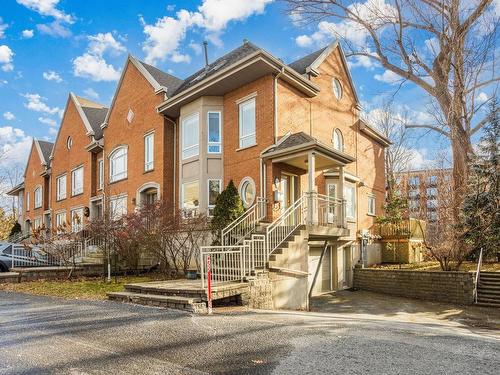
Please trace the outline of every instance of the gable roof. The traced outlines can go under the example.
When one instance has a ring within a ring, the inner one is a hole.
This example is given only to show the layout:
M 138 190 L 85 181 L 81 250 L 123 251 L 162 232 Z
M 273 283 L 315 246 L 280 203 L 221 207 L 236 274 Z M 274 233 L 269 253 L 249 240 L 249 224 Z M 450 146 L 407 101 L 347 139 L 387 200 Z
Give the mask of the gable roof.
M 103 135 L 102 131 L 101 126 L 108 112 L 108 108 L 104 107 L 100 108 L 90 107 L 82 107 L 82 109 L 93 130 L 94 134 L 94 138 L 97 140 L 101 139 Z
M 137 70 L 141 73 L 154 89 L 155 94 L 163 92 L 166 98 L 171 97 L 183 81 L 176 77 L 160 70 L 155 67 L 145 63 L 137 59 L 133 56 L 129 54 L 126 60 L 119 80 L 109 109 L 100 127 L 103 128 L 108 124 L 110 114 L 115 102 L 125 74 L 127 66 L 130 63 L 134 65 Z
M 175 92 L 174 95 L 181 93 L 200 81 L 209 77 L 221 70 L 260 50 L 261 49 L 249 42 L 245 42 L 240 46 L 227 53 L 205 67 L 204 67 L 185 79 Z
M 43 164 L 44 162 L 47 166 L 49 163 L 50 157 L 54 144 L 54 143 L 46 141 L 39 140 L 35 140 L 35 142 L 37 142 L 39 147 L 38 147 L 40 155 L 40 160 L 41 158 Z
M 314 63 L 327 47 L 325 47 L 321 49 L 303 57 L 289 64 L 288 65 L 299 73 L 302 74 L 306 74 L 306 69 Z
M 344 68 L 355 99 L 358 104 L 359 102 L 359 98 L 357 94 L 355 86 L 349 69 L 345 55 L 341 46 L 339 42 L 336 40 L 329 45 L 298 60 L 289 64 L 289 66 L 301 74 L 309 73 L 312 75 L 316 76 L 320 73 L 316 72 L 318 68 L 332 52 L 338 49 L 340 54 L 342 64 Z

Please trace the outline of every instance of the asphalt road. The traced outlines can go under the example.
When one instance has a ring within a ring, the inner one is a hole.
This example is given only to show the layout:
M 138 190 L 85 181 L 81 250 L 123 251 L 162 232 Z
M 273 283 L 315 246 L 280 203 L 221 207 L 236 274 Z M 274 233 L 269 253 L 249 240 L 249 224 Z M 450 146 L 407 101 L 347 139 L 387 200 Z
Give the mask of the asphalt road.
M 209 373 L 344 374 L 500 374 L 500 336 L 498 331 L 480 330 L 440 321 L 411 322 L 398 320 L 396 316 L 387 317 L 365 314 L 246 312 L 200 316 L 174 311 L 109 302 L 67 301 L 55 298 L 31 296 L 14 293 L 0 292 L 0 374 L 200 374 Z

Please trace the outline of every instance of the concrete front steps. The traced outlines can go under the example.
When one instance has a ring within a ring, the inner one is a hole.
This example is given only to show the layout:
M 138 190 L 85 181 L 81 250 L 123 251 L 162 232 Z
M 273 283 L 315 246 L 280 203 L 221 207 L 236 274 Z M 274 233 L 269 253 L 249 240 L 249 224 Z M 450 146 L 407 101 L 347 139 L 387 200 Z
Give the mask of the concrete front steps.
M 481 272 L 480 274 L 479 283 L 477 291 L 478 295 L 476 304 L 480 306 L 500 308 L 500 272 Z
M 181 310 L 193 313 L 203 314 L 207 312 L 207 297 L 205 289 L 201 288 L 201 280 L 170 280 L 164 281 L 129 284 L 125 285 L 125 291 L 121 292 L 111 292 L 107 293 L 108 299 L 124 302 Z M 248 294 L 248 283 L 229 283 L 222 285 L 217 285 L 212 290 L 212 301 L 228 301 L 241 302 L 241 296 Z

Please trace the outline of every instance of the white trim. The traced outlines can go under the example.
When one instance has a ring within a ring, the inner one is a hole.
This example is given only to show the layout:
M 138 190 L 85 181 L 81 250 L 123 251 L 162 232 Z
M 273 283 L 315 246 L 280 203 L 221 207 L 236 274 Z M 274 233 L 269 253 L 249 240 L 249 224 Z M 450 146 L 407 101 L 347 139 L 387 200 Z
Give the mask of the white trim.
M 256 114 L 257 110 L 257 104 L 254 96 L 246 100 L 239 102 L 238 107 L 238 131 L 239 129 L 238 138 L 239 142 L 238 144 L 239 148 L 237 149 L 242 149 L 247 148 L 253 146 L 257 144 L 257 118 Z M 246 134 L 242 137 L 242 106 L 246 104 L 251 104 L 249 103 L 253 102 L 254 112 L 254 125 L 253 132 Z M 254 141 L 252 144 L 242 145 L 242 139 L 253 139 Z
M 67 173 L 65 172 L 56 177 L 56 201 L 61 201 L 67 198 Z M 59 197 L 59 180 L 63 178 L 64 177 L 65 179 L 65 184 L 64 189 L 65 189 L 64 193 L 64 197 Z
M 211 205 L 209 201 L 210 197 L 210 181 L 218 181 L 219 183 L 219 195 L 220 195 L 223 189 L 222 183 L 222 179 L 218 178 L 208 178 L 207 181 L 207 210 L 208 216 L 212 216 L 209 211 L 215 207 L 215 204 Z
M 252 92 L 254 93 L 249 94 L 244 97 L 240 98 L 236 100 L 235 99 L 235 104 L 238 105 L 244 102 L 254 98 L 257 96 L 257 92 Z
M 36 184 L 33 191 L 33 203 L 34 209 L 38 209 L 43 207 L 43 186 L 40 184 Z M 40 200 L 40 205 L 37 206 L 37 204 L 36 193 L 39 188 L 40 190 L 40 195 L 41 193 Z
M 252 206 L 257 196 L 257 188 L 255 182 L 252 177 L 248 176 L 245 176 L 240 182 L 238 189 L 239 194 L 243 204 L 245 208 L 248 208 Z M 254 189 L 254 194 L 253 198 L 251 202 L 245 202 L 245 200 L 242 193 L 242 189 L 245 183 L 247 183 L 247 182 L 253 185 Z
M 84 166 L 82 163 L 81 165 L 71 170 L 71 197 L 83 194 L 85 186 L 84 185 L 84 178 L 85 174 L 84 170 Z M 81 191 L 75 193 L 74 188 L 74 172 L 75 172 L 80 169 L 82 170 L 82 186 Z
M 109 173 L 109 182 L 112 183 L 120 181 L 126 179 L 128 176 L 128 145 L 119 145 L 114 148 L 108 155 Z M 124 175 L 119 178 L 117 178 L 113 179 L 112 172 L 113 172 L 112 165 L 112 158 L 114 154 L 123 149 L 126 151 L 125 154 L 125 169 L 124 173 L 121 173 Z
M 376 216 L 376 197 L 374 194 L 370 193 L 368 193 L 367 196 L 367 201 L 368 205 L 367 210 L 367 215 L 370 216 Z M 370 212 L 370 199 L 373 199 L 373 212 Z
M 155 146 L 154 148 L 155 138 L 155 131 L 153 130 L 144 134 L 143 138 L 144 142 L 144 156 L 143 171 L 145 172 L 149 172 L 153 170 L 154 170 L 154 154 Z M 149 161 L 146 160 L 148 155 L 147 154 L 147 146 L 146 148 L 147 143 L 146 142 L 149 138 L 150 136 L 152 140 L 151 143 L 151 160 Z
M 142 192 L 148 189 L 155 188 L 157 191 L 157 196 L 159 201 L 161 198 L 160 188 L 160 184 L 156 182 L 149 182 L 142 184 L 136 191 L 136 206 L 138 206 L 141 204 L 140 197 Z
M 185 116 L 184 116 L 181 122 L 181 154 L 182 160 L 186 160 L 200 155 L 200 116 L 199 112 L 195 112 Z M 185 135 L 185 130 L 184 128 L 186 121 L 190 120 L 196 117 L 198 125 L 197 139 L 197 143 L 187 147 L 187 148 L 184 147 Z M 189 150 L 197 148 L 197 153 L 193 155 L 186 156 L 184 155 L 185 151 Z

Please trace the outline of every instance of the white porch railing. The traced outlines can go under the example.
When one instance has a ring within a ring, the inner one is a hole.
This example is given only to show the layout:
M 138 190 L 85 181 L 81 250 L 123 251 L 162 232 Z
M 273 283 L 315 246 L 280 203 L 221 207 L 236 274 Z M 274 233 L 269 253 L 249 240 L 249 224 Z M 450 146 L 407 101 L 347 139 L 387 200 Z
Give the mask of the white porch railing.
M 87 254 L 95 252 L 104 245 L 104 243 L 103 238 L 99 237 L 86 237 L 84 241 L 84 245 L 85 255 L 89 255 Z
M 480 280 L 480 272 L 482 265 L 483 252 L 483 248 L 481 248 L 479 257 L 478 262 L 477 268 L 475 276 L 474 289 L 474 299 L 477 304 L 478 292 L 478 288 Z
M 245 211 L 246 212 L 223 229 L 221 235 L 221 241 L 224 246 L 230 246 L 239 244 L 250 234 L 255 231 L 258 222 L 264 218 L 266 214 L 266 199 L 258 196 L 256 203 Z
M 212 275 L 211 280 L 212 284 L 223 283 L 233 281 L 242 281 L 246 276 L 250 275 L 257 269 L 264 269 L 268 266 L 269 257 L 294 231 L 302 225 L 310 225 L 339 228 L 346 228 L 345 213 L 345 201 L 313 192 L 304 194 L 297 200 L 266 228 L 265 234 L 252 233 L 260 220 L 258 204 L 264 201 L 257 203 L 252 209 L 225 229 L 223 236 L 226 242 L 221 246 L 205 246 L 201 248 L 200 261 L 203 287 L 206 287 L 206 265 L 207 255 L 211 256 Z

